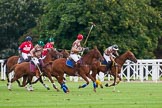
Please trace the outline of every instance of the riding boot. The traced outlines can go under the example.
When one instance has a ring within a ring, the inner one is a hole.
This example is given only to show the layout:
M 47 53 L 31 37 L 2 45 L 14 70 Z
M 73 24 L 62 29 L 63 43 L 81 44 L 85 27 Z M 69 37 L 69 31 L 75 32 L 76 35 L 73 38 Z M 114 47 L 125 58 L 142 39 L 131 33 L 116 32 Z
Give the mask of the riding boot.
M 108 61 L 107 66 L 108 69 L 111 69 L 112 63 L 112 61 Z
M 76 73 L 76 75 L 78 75 L 80 66 L 80 61 L 76 61 L 78 62 L 75 64 L 74 70 Z

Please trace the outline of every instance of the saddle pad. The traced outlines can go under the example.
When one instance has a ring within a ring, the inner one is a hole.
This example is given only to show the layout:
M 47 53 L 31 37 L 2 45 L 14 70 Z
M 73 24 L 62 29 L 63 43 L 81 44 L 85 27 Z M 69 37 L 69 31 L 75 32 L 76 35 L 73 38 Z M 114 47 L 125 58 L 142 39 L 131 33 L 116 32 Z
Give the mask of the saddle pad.
M 31 72 L 35 72 L 36 71 L 36 67 L 33 62 L 29 62 L 30 64 L 30 70 Z
M 104 58 L 104 62 L 103 60 L 101 64 L 103 65 L 107 65 L 107 62 Z
M 66 65 L 72 68 L 74 67 L 74 61 L 72 60 L 67 59 L 66 61 Z

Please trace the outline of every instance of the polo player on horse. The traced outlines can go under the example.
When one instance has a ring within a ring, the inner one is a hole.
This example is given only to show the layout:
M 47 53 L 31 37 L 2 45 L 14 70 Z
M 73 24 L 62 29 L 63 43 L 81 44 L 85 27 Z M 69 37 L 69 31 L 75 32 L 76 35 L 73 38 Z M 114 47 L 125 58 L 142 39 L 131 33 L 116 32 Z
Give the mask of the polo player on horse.
M 37 65 L 38 71 L 36 71 L 36 77 L 39 78 L 40 76 L 41 73 L 42 75 L 42 64 L 43 62 L 41 56 L 42 58 L 42 54 L 44 43 L 43 41 L 38 41 L 38 42 L 30 52 L 32 57 L 32 60 L 34 63 L 36 67 Z
M 116 58 L 116 56 L 119 56 L 118 51 L 119 49 L 117 45 L 116 44 L 111 46 L 110 46 L 107 48 L 106 49 L 104 52 L 103 56 L 105 59 L 107 63 L 107 67 L 110 68 L 111 68 L 112 64 L 114 65 L 115 61 L 114 58 Z
M 32 41 L 32 38 L 29 36 L 28 36 L 25 38 L 25 42 L 21 43 L 21 44 L 18 49 L 19 53 L 21 57 L 18 59 L 18 63 L 24 62 L 22 61 L 29 62 L 30 61 L 30 57 L 28 57 L 32 55 L 30 55 L 30 51 L 33 49 L 33 45 L 31 41 Z
M 83 35 L 82 34 L 78 34 L 77 39 L 73 42 L 70 54 L 70 57 L 75 61 L 76 65 L 75 70 L 78 71 L 78 69 L 80 66 L 81 61 L 80 60 L 81 56 L 78 54 L 80 53 L 84 50 L 83 46 L 82 48 L 80 43 L 83 39 Z

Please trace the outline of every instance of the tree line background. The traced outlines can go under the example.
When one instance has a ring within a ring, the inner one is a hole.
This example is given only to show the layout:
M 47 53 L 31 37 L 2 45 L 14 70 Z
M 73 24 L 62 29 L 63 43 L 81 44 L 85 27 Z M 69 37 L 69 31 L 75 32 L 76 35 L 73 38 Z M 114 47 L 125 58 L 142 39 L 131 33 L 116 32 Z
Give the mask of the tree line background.
M 143 59 L 162 58 L 162 19 L 162 0 L 0 0 L 0 58 L 6 58 L 12 55 L 17 55 L 18 53 L 17 49 L 21 42 L 24 41 L 24 38 L 29 35 L 33 38 L 33 44 L 36 44 L 38 40 L 43 40 L 45 43 L 49 37 L 54 37 L 55 41 L 55 47 L 58 49 L 66 49 L 70 50 L 72 44 L 75 39 L 76 41 L 76 36 L 80 33 L 84 35 L 83 43 L 86 38 L 91 27 L 91 23 L 89 22 L 93 22 L 97 25 L 93 29 L 87 42 L 85 46 L 91 48 L 96 45 L 101 52 L 110 45 L 115 44 L 119 45 L 119 53 L 121 54 L 128 50 L 132 51 L 138 59 Z

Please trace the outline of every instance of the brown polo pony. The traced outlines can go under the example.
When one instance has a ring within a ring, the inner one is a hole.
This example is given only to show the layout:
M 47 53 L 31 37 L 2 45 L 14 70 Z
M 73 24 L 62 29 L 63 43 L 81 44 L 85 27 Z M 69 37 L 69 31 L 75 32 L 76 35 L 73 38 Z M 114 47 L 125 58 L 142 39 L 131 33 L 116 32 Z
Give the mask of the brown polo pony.
M 6 70 L 5 75 L 6 73 L 7 82 L 9 82 L 9 73 L 13 72 L 11 70 L 11 69 L 14 65 L 18 63 L 19 56 L 12 56 L 8 58 L 4 61 L 3 66 L 3 68 L 6 64 Z M 52 50 L 51 53 L 48 53 L 51 55 L 51 57 L 49 57 L 48 56 L 45 62 L 51 60 L 55 60 L 56 58 L 57 60 L 58 56 L 58 55 L 54 53 L 56 52 L 52 52 L 53 51 L 55 50 L 53 48 Z M 61 50 L 60 51 L 60 55 L 59 56 L 61 56 L 61 53 L 63 58 L 67 58 L 69 55 L 68 51 L 64 49 L 63 49 Z M 19 86 L 22 87 L 22 84 L 21 86 L 20 81 L 16 80 Z M 40 79 L 40 82 L 45 86 L 46 86 L 45 83 L 44 85 L 42 79 Z M 27 77 L 24 77 L 24 82 L 26 78 Z M 45 88 L 50 89 L 48 87 Z M 52 57 L 53 58 L 52 59 L 50 58 Z M 8 83 L 7 84 L 8 86 Z
M 68 60 L 64 58 L 56 59 L 56 60 L 52 62 L 52 68 L 51 75 L 56 77 L 56 78 L 61 86 L 61 87 L 65 93 L 68 93 L 69 91 L 68 87 L 65 84 L 63 80 L 64 78 L 64 73 L 65 73 L 70 76 L 74 76 L 78 75 L 82 77 L 86 82 L 86 83 L 81 86 L 79 86 L 79 88 L 83 88 L 87 86 L 89 83 L 88 79 L 87 78 L 87 77 L 91 79 L 93 82 L 94 91 L 96 92 L 96 85 L 95 80 L 90 74 L 90 70 L 92 61 L 94 58 L 97 59 L 103 60 L 103 58 L 101 54 L 97 48 L 96 46 L 95 48 L 91 50 L 81 58 L 81 62 L 79 70 L 79 72 L 76 72 L 75 69 L 70 67 L 66 65 L 66 60 Z
M 114 77 L 114 81 L 113 84 L 112 84 L 108 87 L 112 86 L 116 86 L 114 85 L 117 84 L 121 81 L 121 78 L 119 74 L 121 73 L 121 69 L 126 60 L 130 60 L 134 62 L 135 63 L 137 63 L 137 60 L 133 53 L 130 51 L 126 51 L 125 53 L 121 55 L 116 58 L 115 59 L 116 64 L 112 65 L 111 69 L 108 69 L 106 65 L 102 65 L 101 62 L 100 62 L 96 60 L 93 61 L 92 70 L 92 75 L 95 80 L 96 78 L 96 74 L 100 72 L 100 71 L 104 73 L 107 73 L 109 70 L 109 74 L 113 76 Z M 116 81 L 117 78 L 119 78 L 119 81 Z M 108 85 L 108 84 L 109 83 L 105 84 Z M 102 86 L 101 84 L 100 86 Z
M 9 82 L 9 73 L 13 71 L 10 71 L 12 67 L 16 64 L 17 64 L 19 57 L 20 56 L 12 56 L 10 57 L 4 61 L 3 66 L 3 68 L 6 64 L 6 70 L 5 75 L 6 73 L 7 82 Z
M 24 63 L 14 65 L 11 69 L 10 71 L 12 71 L 14 68 L 14 78 L 12 78 L 10 82 L 8 84 L 8 89 L 11 90 L 11 83 L 15 82 L 13 81 L 18 81 L 19 78 L 23 77 L 23 83 L 22 87 L 24 86 L 29 82 L 31 86 L 31 81 L 33 76 L 35 76 L 35 72 L 32 71 L 32 73 L 30 67 L 30 62 L 22 62 Z M 47 62 L 49 62 L 54 58 L 59 58 L 61 56 L 59 52 L 54 49 L 52 49 L 49 51 L 48 52 L 46 56 L 44 60 L 43 58 L 43 63 L 45 64 L 43 68 L 43 69 L 47 69 L 46 70 L 43 74 L 47 76 L 53 85 L 53 86 L 57 91 L 57 88 L 54 83 L 54 82 L 51 77 L 50 72 L 49 73 L 50 69 L 48 65 L 45 65 L 49 63 Z M 28 79 L 28 82 L 25 81 Z M 38 71 L 37 68 L 36 71 Z
M 34 76 L 23 76 L 23 82 L 22 86 L 18 80 L 17 81 L 20 87 L 23 87 L 29 83 L 30 84 L 34 84 L 39 81 L 40 81 L 43 86 L 48 90 L 51 89 L 43 82 L 42 77 L 41 77 L 35 81 L 33 82 L 31 82 L 32 78 L 29 78 Z M 69 57 L 69 52 L 65 49 L 59 50 L 59 51 L 58 53 L 55 49 L 55 52 L 53 48 L 51 52 L 52 53 L 50 53 L 52 57 L 52 61 L 57 59 L 60 58 L 65 58 Z M 51 58 L 47 56 L 48 59 L 45 59 L 44 62 L 47 63 L 43 66 L 45 67 L 42 67 L 43 75 L 42 76 L 52 77 L 51 76 L 49 72 L 51 71 L 51 64 L 49 62 Z M 58 91 L 59 91 L 55 85 L 53 82 L 53 87 Z
M 57 50 L 59 51 L 61 55 L 60 58 L 68 58 L 69 56 L 69 52 L 65 49 L 59 49 L 61 50 Z M 43 67 L 43 71 L 49 71 L 51 69 L 48 69 L 52 67 L 51 66 L 50 67 L 51 63 L 45 65 L 50 65 L 48 67 L 44 68 Z M 31 83 L 34 84 L 38 81 L 40 81 L 43 85 L 42 81 L 43 83 L 41 76 L 40 79 L 38 79 L 35 81 Z M 51 60 L 53 61 L 57 59 L 57 58 L 56 57 Z M 45 85 L 43 86 L 49 90 L 49 87 L 48 89 Z
M 54 49 L 51 49 L 52 50 L 49 54 L 52 56 L 50 57 L 49 58 L 47 54 L 47 58 L 43 60 L 45 61 L 42 62 L 46 63 L 43 68 L 43 71 L 47 71 L 46 72 L 42 74 L 45 76 L 47 76 L 46 73 L 50 74 L 47 72 L 49 72 L 51 67 L 50 66 L 48 62 L 51 60 L 52 60 L 52 61 L 57 59 L 60 58 L 65 58 L 69 57 L 69 52 L 65 49 L 59 50 L 59 52 Z M 39 81 L 40 81 L 40 82 L 47 90 L 51 89 L 43 82 L 42 77 L 41 77 L 33 82 L 31 82 L 31 78 L 27 79 L 27 76 L 23 76 L 23 84 L 21 85 L 19 80 L 17 80 L 18 84 L 20 87 L 24 87 L 26 85 L 30 82 L 32 83 L 30 84 L 34 84 Z M 54 83 L 53 86 L 55 89 Z M 48 50 L 50 51 L 50 49 Z M 50 76 L 49 74 L 48 76 Z M 28 77 L 30 77 L 29 75 Z M 57 90 L 58 92 L 58 89 Z

